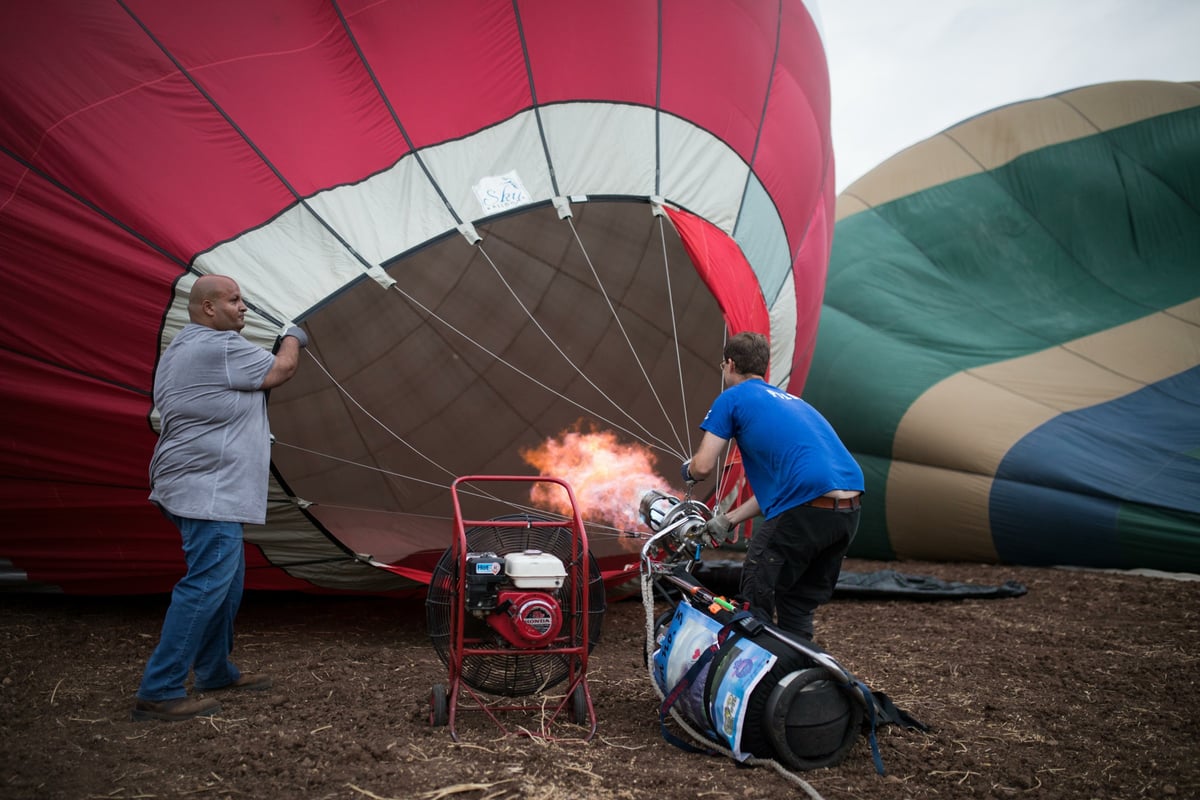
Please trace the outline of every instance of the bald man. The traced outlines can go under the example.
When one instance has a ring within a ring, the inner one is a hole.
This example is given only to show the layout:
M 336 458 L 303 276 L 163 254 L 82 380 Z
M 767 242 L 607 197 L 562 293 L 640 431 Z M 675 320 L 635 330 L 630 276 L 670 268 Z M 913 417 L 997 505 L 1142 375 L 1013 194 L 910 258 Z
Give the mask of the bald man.
M 176 721 L 219 713 L 221 704 L 213 697 L 189 697 L 185 683 L 194 670 L 194 690 L 199 693 L 223 690 L 266 690 L 272 685 L 269 676 L 243 674 L 229 659 L 233 646 L 234 622 L 242 596 L 245 568 L 242 525 L 265 523 L 270 455 L 270 435 L 265 392 L 288 381 L 297 372 L 300 349 L 307 345 L 307 335 L 298 327 L 288 328 L 274 355 L 242 337 L 246 309 L 238 283 L 227 276 L 205 275 L 196 280 L 189 296 L 189 322 L 165 349 L 156 371 L 152 398 L 161 415 L 161 433 L 150 464 L 151 499 L 180 530 L 187 571 L 173 591 L 158 644 L 147 663 L 131 714 L 133 720 Z

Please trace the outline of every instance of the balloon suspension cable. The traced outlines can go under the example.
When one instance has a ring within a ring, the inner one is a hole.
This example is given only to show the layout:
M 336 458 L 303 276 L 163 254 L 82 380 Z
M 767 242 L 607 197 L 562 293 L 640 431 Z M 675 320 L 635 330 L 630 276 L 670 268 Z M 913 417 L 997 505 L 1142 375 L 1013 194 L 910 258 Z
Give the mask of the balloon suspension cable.
M 683 458 L 687 458 L 695 452 L 692 443 L 691 427 L 686 424 L 687 411 L 686 400 L 686 392 L 684 383 L 676 314 L 672 284 L 670 276 L 670 265 L 666 242 L 664 215 L 657 214 L 662 252 L 665 282 L 667 293 L 678 379 L 682 414 L 685 421 L 684 427 L 687 438 L 687 445 Z
M 713 503 L 714 512 L 718 513 L 728 510 L 733 504 L 737 497 L 727 500 L 731 487 L 728 483 L 729 479 L 729 472 L 728 467 L 732 456 L 733 446 L 732 442 L 727 442 L 723 450 L 721 461 L 722 468 L 716 476 L 716 486 L 714 490 Z M 724 330 L 723 334 L 722 353 L 724 353 L 724 348 L 728 341 L 728 330 Z M 718 379 L 718 393 L 724 390 L 723 373 Z
M 443 472 L 453 480 L 457 477 L 453 472 L 432 459 L 390 428 L 381 420 L 370 412 L 337 380 L 311 351 L 306 349 L 305 351 L 313 361 L 335 387 L 357 408 L 365 415 L 396 440 L 401 443 L 413 453 L 437 469 Z
M 281 440 L 275 440 L 274 446 L 288 448 L 333 461 L 371 471 L 406 481 L 427 485 L 432 487 L 449 489 L 450 483 L 441 483 L 397 472 L 381 467 L 341 457 L 328 453 L 315 450 Z M 324 503 L 320 505 L 329 505 Z
M 381 467 L 337 456 L 277 439 L 273 446 L 283 447 L 405 481 L 409 481 L 449 491 L 452 483 L 441 483 L 401 473 Z M 565 522 L 570 522 L 567 516 L 538 507 L 504 499 L 473 487 L 464 487 L 459 490 L 462 495 L 498 503 L 521 513 L 559 518 Z M 642 538 L 643 534 L 627 531 L 620 527 L 584 519 L 590 536 L 617 538 Z M 312 500 L 312 505 L 333 508 L 349 509 L 380 514 L 414 516 L 410 513 L 391 509 L 351 506 Z M 451 516 L 433 515 L 419 515 L 431 519 L 451 520 Z
M 310 349 L 303 350 L 339 392 L 372 421 L 416 455 L 449 477 L 450 481 L 443 483 L 417 477 L 278 440 L 274 444 L 377 473 L 401 480 L 424 484 L 432 487 L 449 490 L 457 475 L 424 453 L 391 429 L 362 405 L 332 374 Z M 429 309 L 394 284 L 393 288 L 405 298 L 496 360 L 574 406 L 649 446 L 655 446 L 634 433 L 594 412 L 534 378 L 487 349 Z M 488 492 L 476 488 L 464 490 L 465 495 L 498 503 L 522 513 L 548 514 L 545 509 L 505 500 Z M 586 524 L 599 535 L 617 538 L 627 538 L 640 535 L 617 526 L 585 520 Z M 259 307 L 247 303 L 248 309 L 273 322 L 278 322 Z M 674 455 L 666 445 L 659 440 L 662 446 L 658 448 Z M 373 509 L 382 513 L 405 513 L 381 509 Z
M 680 451 L 684 451 L 684 444 L 673 421 L 657 391 L 620 318 L 608 292 L 600 277 L 576 227 L 572 218 L 568 216 L 564 220 L 570 227 L 572 234 L 615 323 L 620 331 L 629 350 L 647 386 L 675 439 Z M 671 300 L 669 271 L 667 277 L 667 287 L 672 324 L 673 339 L 678 357 L 678 339 L 675 327 L 675 317 L 674 306 Z M 685 453 L 691 454 L 690 444 Z M 685 458 L 688 456 L 675 453 L 680 457 Z M 682 389 L 682 376 L 680 376 L 680 384 Z
M 447 329 L 456 334 L 497 363 L 503 365 L 535 385 L 578 409 L 582 412 L 650 447 L 675 455 L 665 443 L 648 442 L 641 436 L 617 422 L 565 395 L 513 364 L 442 317 L 435 311 L 407 292 L 397 283 L 390 288 L 428 317 L 440 323 Z
M 335 387 L 340 392 L 358 409 L 387 433 L 406 447 L 413 453 L 449 477 L 450 481 L 442 486 L 429 481 L 420 481 L 428 484 L 437 485 L 447 489 L 458 476 L 454 473 L 424 453 L 390 428 L 383 422 L 370 412 L 339 382 L 310 350 L 304 349 L 310 358 L 318 367 Z M 381 468 L 371 468 L 381 473 L 412 480 L 419 480 L 408 476 L 403 476 Z M 501 499 L 485 492 L 481 492 L 479 496 L 497 502 L 504 503 Z
M 674 457 L 687 458 L 692 451 L 691 433 L 685 424 L 687 440 L 686 446 L 642 362 L 570 214 L 564 217 L 600 292 L 675 440 L 675 448 L 655 435 L 590 378 L 570 357 L 536 318 L 506 278 L 479 238 L 472 241 L 528 319 L 574 371 L 605 400 L 642 432 L 635 432 L 576 401 L 529 374 L 456 327 L 394 282 L 386 285 L 430 318 L 436 320 L 497 362 L 507 367 L 551 394 L 648 447 L 660 450 Z M 333 375 L 311 350 L 305 350 L 311 359 L 342 396 L 395 440 L 447 477 L 447 482 L 442 483 L 323 453 L 283 442 L 279 444 L 404 481 L 411 481 L 447 490 L 458 475 L 419 449 L 365 408 Z M 682 361 L 664 223 L 659 219 L 659 230 L 681 402 L 686 419 L 686 394 L 682 371 Z M 584 520 L 597 535 L 621 538 L 643 538 L 642 534 L 614 525 Z M 546 510 L 504 500 L 486 491 L 476 490 L 467 493 L 510 507 L 524 513 L 545 513 Z M 387 511 L 380 508 L 380 513 L 404 513 Z
M 584 381 L 634 425 L 641 429 L 642 435 L 630 433 L 649 447 L 655 441 L 661 449 L 676 457 L 679 452 L 670 450 L 670 445 L 657 437 L 636 419 L 587 375 L 569 356 L 545 329 L 517 294 L 482 244 L 478 244 L 479 250 L 510 294 L 529 320 L 563 359 Z M 599 288 L 611 310 L 612 304 L 602 286 Z M 585 251 L 583 255 L 590 265 L 590 261 Z M 554 393 L 566 400 L 562 394 Z

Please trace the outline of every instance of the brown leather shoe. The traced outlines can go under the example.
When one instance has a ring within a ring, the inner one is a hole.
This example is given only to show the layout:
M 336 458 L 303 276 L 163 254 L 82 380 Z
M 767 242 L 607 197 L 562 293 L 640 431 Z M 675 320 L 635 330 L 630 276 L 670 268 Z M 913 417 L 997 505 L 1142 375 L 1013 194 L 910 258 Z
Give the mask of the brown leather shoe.
M 212 716 L 220 712 L 221 706 L 216 700 L 209 698 L 192 698 L 184 697 L 155 702 L 137 698 L 131 713 L 131 720 L 136 721 L 158 720 L 174 722 L 193 718 L 199 716 Z
M 235 690 L 248 691 L 263 691 L 271 688 L 273 684 L 271 676 L 263 674 L 255 674 L 243 673 L 237 680 L 224 686 L 207 689 L 203 689 L 204 692 Z

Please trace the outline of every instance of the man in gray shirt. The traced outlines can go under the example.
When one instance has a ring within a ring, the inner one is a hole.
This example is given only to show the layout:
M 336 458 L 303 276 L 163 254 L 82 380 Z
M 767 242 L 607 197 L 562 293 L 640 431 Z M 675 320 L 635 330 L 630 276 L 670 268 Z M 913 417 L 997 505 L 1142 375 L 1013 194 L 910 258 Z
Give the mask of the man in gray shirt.
M 164 351 L 156 372 L 153 396 L 161 415 L 161 434 L 150 463 L 151 499 L 179 529 L 188 571 L 174 588 L 158 644 L 147 663 L 132 712 L 132 719 L 175 721 L 218 713 L 221 705 L 213 698 L 188 698 L 185 682 L 193 670 L 196 691 L 269 689 L 269 676 L 244 674 L 229 660 L 245 574 L 243 523 L 265 523 L 270 453 L 270 437 L 265 391 L 287 382 L 297 371 L 300 349 L 307 344 L 307 335 L 298 327 L 288 328 L 274 356 L 241 336 L 246 310 L 238 284 L 226 276 L 206 275 L 196 281 L 189 296 L 189 322 Z

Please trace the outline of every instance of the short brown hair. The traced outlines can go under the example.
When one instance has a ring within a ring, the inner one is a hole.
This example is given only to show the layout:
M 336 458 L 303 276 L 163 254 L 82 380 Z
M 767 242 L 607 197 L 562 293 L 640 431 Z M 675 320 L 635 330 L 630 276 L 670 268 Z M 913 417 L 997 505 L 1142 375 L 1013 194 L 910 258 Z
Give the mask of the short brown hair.
M 760 333 L 750 332 L 741 332 L 730 339 L 724 349 L 724 357 L 732 361 L 737 371 L 743 374 L 752 374 L 765 376 L 769 367 L 770 355 L 769 343 L 766 337 Z

